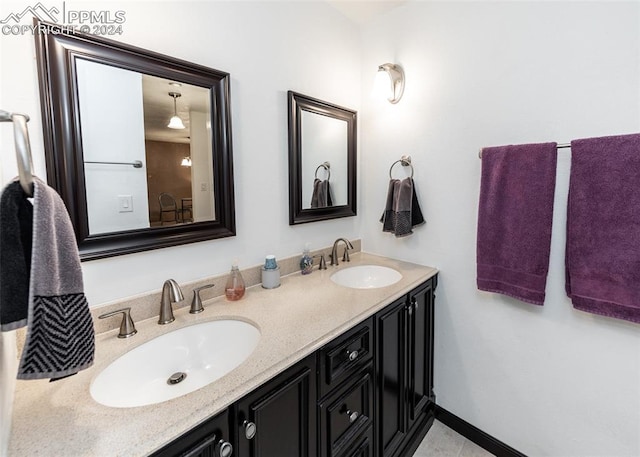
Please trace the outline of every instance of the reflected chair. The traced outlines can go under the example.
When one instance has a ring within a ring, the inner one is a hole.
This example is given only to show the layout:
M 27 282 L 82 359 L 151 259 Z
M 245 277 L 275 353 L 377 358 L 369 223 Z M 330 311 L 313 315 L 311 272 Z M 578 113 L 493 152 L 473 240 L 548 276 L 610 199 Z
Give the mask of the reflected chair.
M 193 222 L 193 212 L 192 199 L 193 198 L 190 197 L 181 199 L 182 217 L 183 222 Z
M 163 192 L 158 197 L 160 208 L 160 222 L 162 226 L 166 223 L 171 223 L 175 224 L 183 221 L 183 210 L 178 207 L 175 199 L 173 195 L 169 193 Z M 165 219 L 165 213 L 171 217 L 170 219 Z

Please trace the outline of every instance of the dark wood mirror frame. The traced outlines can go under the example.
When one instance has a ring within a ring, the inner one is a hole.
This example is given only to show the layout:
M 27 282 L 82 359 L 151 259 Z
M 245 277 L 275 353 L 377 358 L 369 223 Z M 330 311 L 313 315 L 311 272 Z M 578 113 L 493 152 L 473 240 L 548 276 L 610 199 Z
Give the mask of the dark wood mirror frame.
M 67 207 L 73 224 L 82 260 L 90 260 L 231 236 L 235 236 L 235 216 L 230 104 L 230 74 L 93 35 L 71 31 L 58 25 L 36 20 L 36 45 L 48 183 L 58 191 Z M 212 145 L 214 169 L 214 188 L 215 220 L 178 225 L 91 235 L 89 231 L 83 155 L 81 136 L 75 61 L 79 58 L 210 89 Z
M 356 193 L 357 177 L 357 112 L 343 107 L 288 90 L 288 120 L 289 142 L 289 224 L 292 225 L 338 218 L 357 215 Z M 345 121 L 347 125 L 347 204 L 343 205 L 319 208 L 303 208 L 302 195 L 302 157 L 301 112 L 305 111 Z

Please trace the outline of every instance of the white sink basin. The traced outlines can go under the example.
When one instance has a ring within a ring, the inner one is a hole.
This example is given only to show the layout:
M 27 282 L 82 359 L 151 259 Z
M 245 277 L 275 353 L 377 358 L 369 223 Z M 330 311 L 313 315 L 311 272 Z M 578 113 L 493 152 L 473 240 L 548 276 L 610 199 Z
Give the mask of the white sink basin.
M 374 265 L 361 265 L 343 269 L 333 274 L 330 278 L 335 283 L 346 287 L 362 289 L 386 287 L 399 281 L 403 277 L 400 273 L 394 269 L 382 266 Z
M 95 401 L 104 405 L 114 407 L 132 407 L 158 403 L 184 395 L 205 386 L 233 370 L 249 357 L 256 347 L 260 338 L 260 332 L 255 326 L 243 321 L 229 319 L 206 322 L 175 330 L 149 341 L 124 354 L 109 365 L 95 378 L 90 387 L 90 392 Z M 170 384 L 169 379 L 175 373 L 174 380 L 175 384 Z M 181 381 L 182 373 L 186 375 Z

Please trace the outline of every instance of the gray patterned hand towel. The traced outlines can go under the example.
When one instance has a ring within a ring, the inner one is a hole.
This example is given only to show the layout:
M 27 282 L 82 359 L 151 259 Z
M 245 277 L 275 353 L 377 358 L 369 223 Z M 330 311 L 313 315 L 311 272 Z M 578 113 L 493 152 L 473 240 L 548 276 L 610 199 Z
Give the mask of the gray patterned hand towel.
M 311 203 L 311 208 L 321 208 L 333 206 L 331 194 L 330 185 L 328 180 L 321 180 L 315 177 L 314 182 Z
M 414 183 L 412 178 L 406 178 L 402 180 L 391 179 L 389 184 L 385 209 L 380 220 L 383 224 L 383 231 L 392 233 L 397 237 L 401 237 L 409 235 L 413 233 L 412 228 L 425 223 L 414 189 Z
M 29 282 L 27 328 L 26 340 L 18 370 L 18 379 L 59 378 L 73 374 L 93 364 L 95 344 L 93 325 L 87 301 L 84 295 L 82 273 L 74 232 L 65 206 L 58 194 L 41 180 L 34 178 L 33 225 Z

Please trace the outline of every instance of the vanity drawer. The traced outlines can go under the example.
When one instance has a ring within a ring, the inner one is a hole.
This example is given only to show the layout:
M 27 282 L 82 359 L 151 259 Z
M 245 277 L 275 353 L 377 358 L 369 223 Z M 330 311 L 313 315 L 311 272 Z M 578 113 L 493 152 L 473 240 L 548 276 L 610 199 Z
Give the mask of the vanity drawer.
M 373 389 L 372 366 L 370 362 L 360 373 L 353 377 L 353 382 L 345 384 L 338 388 L 324 400 L 319 403 L 320 435 L 320 457 L 338 457 L 354 455 L 368 455 L 365 450 L 358 450 L 365 436 L 371 436 L 373 423 L 372 417 L 373 411 Z
M 161 449 L 151 454 L 151 457 L 173 457 L 177 456 L 186 457 L 218 457 L 234 451 L 231 442 L 229 414 L 227 409 L 221 413 L 199 425 L 177 438 Z
M 373 318 L 365 321 L 334 340 L 320 350 L 320 359 L 319 363 L 320 369 L 320 397 L 326 395 L 330 390 L 349 378 L 353 374 L 357 372 L 372 358 L 373 336 Z
M 373 427 L 370 427 L 366 432 L 364 436 L 359 440 L 353 448 L 347 451 L 344 455 L 344 457 L 373 457 L 374 453 L 373 448 Z

